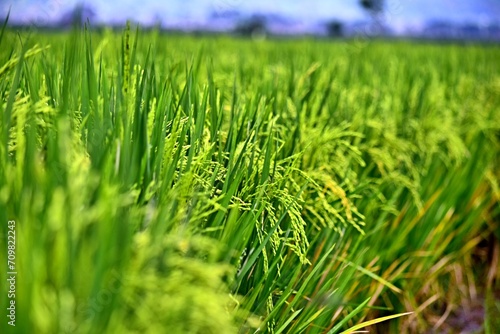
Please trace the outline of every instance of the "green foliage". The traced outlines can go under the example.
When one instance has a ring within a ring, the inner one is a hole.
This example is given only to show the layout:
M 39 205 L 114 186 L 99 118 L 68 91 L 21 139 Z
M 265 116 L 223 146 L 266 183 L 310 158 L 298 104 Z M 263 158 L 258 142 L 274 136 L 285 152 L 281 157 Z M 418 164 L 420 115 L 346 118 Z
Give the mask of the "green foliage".
M 401 330 L 420 332 L 428 325 L 425 321 L 426 306 L 446 307 L 460 300 L 460 291 L 447 292 L 459 278 L 453 268 L 466 268 L 465 284 L 473 285 L 476 272 L 470 267 L 474 246 L 498 231 L 498 177 L 500 116 L 499 48 L 494 46 L 443 46 L 377 42 L 357 53 L 346 53 L 350 42 L 294 41 L 256 42 L 224 38 L 195 38 L 144 33 L 127 28 L 121 37 L 110 31 L 27 35 L 3 30 L 0 39 L 0 111 L 2 115 L 0 157 L 0 248 L 6 249 L 7 220 L 17 221 L 17 333 L 222 333 L 249 332 L 300 333 L 349 332 L 390 319 Z M 12 329 L 2 322 L 2 333 Z M 7 263 L 1 251 L 0 263 Z

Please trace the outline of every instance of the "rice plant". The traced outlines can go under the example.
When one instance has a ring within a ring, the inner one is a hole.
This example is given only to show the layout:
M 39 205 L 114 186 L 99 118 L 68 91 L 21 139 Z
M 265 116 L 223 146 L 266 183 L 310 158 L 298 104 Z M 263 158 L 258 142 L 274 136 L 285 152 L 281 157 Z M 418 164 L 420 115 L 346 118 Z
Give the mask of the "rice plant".
M 487 286 L 490 293 L 485 329 L 493 333 L 492 321 L 500 310 L 493 296 L 498 289 L 498 258 L 491 260 L 477 250 L 489 239 L 498 249 L 500 134 L 500 50 L 497 46 L 416 44 L 409 42 L 375 42 L 365 49 L 346 54 L 348 43 L 313 40 L 254 41 L 224 37 L 175 36 L 126 28 L 123 33 L 85 29 L 62 33 L 12 31 L 4 27 L 0 36 L 0 107 L 1 115 L 0 178 L 1 264 L 7 264 L 7 221 L 16 220 L 16 327 L 2 320 L 1 333 L 348 333 L 368 328 L 373 332 L 421 332 L 430 328 L 443 328 L 447 317 Z M 1 308 L 5 311 L 9 303 L 2 288 Z M 8 271 L 1 270 L 0 279 L 5 283 Z

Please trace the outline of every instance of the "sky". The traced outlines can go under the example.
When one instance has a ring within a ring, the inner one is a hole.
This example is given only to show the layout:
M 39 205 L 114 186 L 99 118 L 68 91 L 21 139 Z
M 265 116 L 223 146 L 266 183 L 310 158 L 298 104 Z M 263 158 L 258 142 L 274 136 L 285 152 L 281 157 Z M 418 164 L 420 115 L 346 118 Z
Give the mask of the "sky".
M 131 0 L 111 1 L 87 0 L 83 2 L 95 10 L 96 14 L 94 21 L 101 23 L 121 23 L 128 19 L 146 24 L 160 21 L 169 26 L 206 26 L 210 21 L 210 16 L 216 13 L 238 12 L 243 15 L 260 14 L 277 14 L 293 20 L 304 27 L 320 22 L 336 19 L 348 22 L 367 20 L 368 16 L 359 5 L 359 0 L 272 0 L 169 0 L 165 1 L 155 0 Z M 418 26 L 430 21 L 444 21 L 485 25 L 500 22 L 500 0 L 386 0 L 386 8 L 384 22 L 395 29 L 402 29 L 406 26 Z M 0 0 L 0 15 L 5 16 L 10 7 L 12 22 L 54 22 L 81 1 L 75 0 Z

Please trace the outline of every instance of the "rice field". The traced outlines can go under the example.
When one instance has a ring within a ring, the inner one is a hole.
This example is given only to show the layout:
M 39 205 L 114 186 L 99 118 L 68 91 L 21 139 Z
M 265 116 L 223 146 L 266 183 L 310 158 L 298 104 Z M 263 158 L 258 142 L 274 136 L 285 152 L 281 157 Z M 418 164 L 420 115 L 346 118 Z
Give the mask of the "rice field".
M 444 45 L 399 41 L 334 41 L 309 39 L 256 41 L 219 36 L 198 37 L 163 34 L 126 28 L 123 32 L 78 30 L 56 33 L 10 30 L 4 26 L 0 36 L 0 249 L 0 282 L 7 282 L 8 230 L 15 230 L 15 327 L 9 324 L 7 289 L 1 288 L 2 333 L 331 333 L 442 333 L 458 331 L 448 321 L 481 299 L 484 312 L 479 332 L 497 333 L 500 318 L 498 261 L 500 230 L 500 47 L 496 45 Z

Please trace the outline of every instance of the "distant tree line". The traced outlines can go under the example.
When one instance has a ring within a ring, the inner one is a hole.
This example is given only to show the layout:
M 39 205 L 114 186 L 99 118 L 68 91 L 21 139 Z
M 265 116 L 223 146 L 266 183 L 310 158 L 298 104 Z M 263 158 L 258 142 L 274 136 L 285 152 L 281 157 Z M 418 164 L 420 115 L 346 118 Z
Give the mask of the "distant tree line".
M 382 29 L 381 15 L 384 10 L 384 0 L 359 0 L 359 3 L 362 8 L 369 13 L 372 18 L 373 22 L 373 26 L 378 30 Z M 345 34 L 343 21 L 336 20 L 332 20 L 326 24 L 326 28 L 328 36 L 333 37 L 341 37 Z

